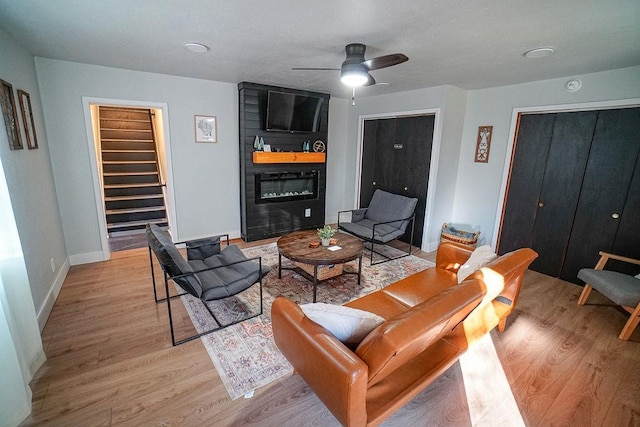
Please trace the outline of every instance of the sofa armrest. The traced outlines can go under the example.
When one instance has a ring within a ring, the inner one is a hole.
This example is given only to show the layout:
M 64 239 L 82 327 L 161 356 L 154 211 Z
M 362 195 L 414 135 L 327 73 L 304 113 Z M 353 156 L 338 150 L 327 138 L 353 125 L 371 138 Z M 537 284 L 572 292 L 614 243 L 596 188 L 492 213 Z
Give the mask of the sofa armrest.
M 276 344 L 295 369 L 338 420 L 344 425 L 367 425 L 366 401 L 368 366 L 348 348 L 321 326 L 307 318 L 297 304 L 285 297 L 279 297 L 274 300 L 271 311 L 273 333 Z
M 438 248 L 436 258 L 436 267 L 456 273 L 461 265 L 463 265 L 469 258 L 472 252 L 471 250 L 452 243 L 442 242 Z

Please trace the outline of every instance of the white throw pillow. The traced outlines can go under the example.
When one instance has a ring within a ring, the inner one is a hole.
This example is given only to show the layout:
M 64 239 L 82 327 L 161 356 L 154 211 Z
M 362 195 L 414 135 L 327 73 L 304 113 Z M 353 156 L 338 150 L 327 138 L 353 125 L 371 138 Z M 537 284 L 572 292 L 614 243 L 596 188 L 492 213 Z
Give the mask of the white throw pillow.
M 384 322 L 385 319 L 373 313 L 344 306 L 321 303 L 312 303 L 299 306 L 308 318 L 324 327 L 339 340 L 346 344 L 359 344 L 368 334 L 372 330 L 380 324 Z
M 464 281 L 467 277 L 487 264 L 497 258 L 497 256 L 488 244 L 477 248 L 473 251 L 469 259 L 459 269 L 457 275 L 458 283 Z

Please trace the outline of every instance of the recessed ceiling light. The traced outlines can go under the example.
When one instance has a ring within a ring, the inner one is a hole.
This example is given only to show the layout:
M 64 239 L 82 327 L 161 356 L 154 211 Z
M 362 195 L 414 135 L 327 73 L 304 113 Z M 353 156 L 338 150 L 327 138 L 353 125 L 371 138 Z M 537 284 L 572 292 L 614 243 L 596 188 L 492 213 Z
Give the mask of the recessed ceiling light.
M 189 42 L 191 43 L 185 43 L 184 46 L 186 49 L 192 52 L 201 53 L 205 52 L 209 50 L 209 47 L 203 44 L 199 43 L 193 43 Z
M 536 48 L 528 51 L 524 53 L 524 56 L 528 58 L 540 58 L 548 56 L 554 53 L 554 49 L 550 47 L 543 47 L 541 48 Z

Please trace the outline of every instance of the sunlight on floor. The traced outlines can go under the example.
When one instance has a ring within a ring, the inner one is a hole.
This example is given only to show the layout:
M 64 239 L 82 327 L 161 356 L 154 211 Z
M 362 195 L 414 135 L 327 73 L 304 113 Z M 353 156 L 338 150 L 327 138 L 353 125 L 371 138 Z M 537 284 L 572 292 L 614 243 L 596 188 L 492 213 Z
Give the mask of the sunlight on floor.
M 470 419 L 473 426 L 525 426 L 524 422 L 497 354 L 489 333 L 485 336 L 470 347 L 467 352 L 460 357 L 460 363 L 469 410 Z

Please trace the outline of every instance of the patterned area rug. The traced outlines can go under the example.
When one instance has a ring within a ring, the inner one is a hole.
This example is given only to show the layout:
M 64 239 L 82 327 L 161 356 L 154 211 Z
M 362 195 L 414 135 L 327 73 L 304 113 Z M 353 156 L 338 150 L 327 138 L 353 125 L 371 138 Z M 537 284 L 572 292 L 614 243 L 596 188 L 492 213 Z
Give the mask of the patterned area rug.
M 313 284 L 291 270 L 283 270 L 282 279 L 278 279 L 278 256 L 276 243 L 243 250 L 247 257 L 261 256 L 263 264 L 269 265 L 272 269 L 263 281 L 264 314 L 210 334 L 201 338 L 231 398 L 235 399 L 291 373 L 292 367 L 275 345 L 271 327 L 270 308 L 274 299 L 279 296 L 285 296 L 301 304 L 312 302 Z M 317 301 L 335 304 L 342 304 L 382 288 L 400 279 L 433 266 L 431 262 L 411 256 L 371 266 L 367 252 L 363 258 L 361 284 L 357 285 L 356 275 L 343 275 L 318 284 Z M 259 313 L 259 286 L 254 286 L 248 290 L 234 297 L 207 303 L 221 322 L 227 323 L 244 318 L 249 313 Z M 188 296 L 182 298 L 193 323 L 199 333 L 217 325 L 199 299 Z M 357 271 L 357 260 L 344 265 L 345 271 Z M 292 262 L 283 258 L 283 266 L 293 266 Z

